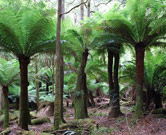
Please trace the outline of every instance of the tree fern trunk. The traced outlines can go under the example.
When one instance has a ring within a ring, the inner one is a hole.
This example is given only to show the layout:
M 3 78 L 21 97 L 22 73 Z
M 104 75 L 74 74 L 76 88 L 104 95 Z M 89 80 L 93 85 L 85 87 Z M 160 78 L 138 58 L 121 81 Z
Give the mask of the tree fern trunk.
M 136 105 L 135 118 L 138 119 L 136 118 L 141 118 L 143 115 L 143 97 L 142 93 L 143 89 L 144 71 L 144 56 L 145 50 L 142 44 L 140 44 L 135 47 L 136 55 Z
M 4 111 L 3 112 L 4 116 L 4 120 L 3 127 L 6 128 L 9 126 L 9 108 L 8 95 L 8 87 L 7 86 L 3 86 L 3 90 L 4 100 Z
M 120 106 L 119 91 L 119 83 L 118 74 L 119 66 L 119 62 L 120 56 L 119 58 L 119 53 L 115 53 L 114 55 L 115 59 L 114 68 L 114 89 L 111 90 L 111 95 L 110 93 L 111 97 L 111 109 L 109 115 L 110 118 L 115 118 L 121 115 L 122 114 L 120 110 Z
M 28 130 L 28 125 L 30 121 L 29 107 L 28 100 L 28 84 L 29 86 L 28 77 L 28 65 L 30 62 L 30 58 L 28 57 L 20 57 L 19 59 L 20 67 L 20 71 L 21 83 L 21 87 L 20 102 L 19 111 L 20 109 L 19 126 L 23 129 Z
M 38 74 L 37 76 L 38 72 L 38 59 L 36 55 L 35 60 L 35 74 L 36 72 L 35 78 L 36 92 L 36 97 L 37 109 L 38 111 L 39 103 L 39 87 Z
M 75 118 L 78 119 L 83 119 L 87 117 L 88 117 L 87 106 L 86 101 L 87 89 L 86 82 L 86 78 L 85 69 L 88 56 L 88 49 L 85 49 L 85 50 L 82 55 L 82 59 L 78 75 L 77 80 L 77 82 L 75 92 L 74 104 L 75 114 Z
M 107 53 L 108 51 L 108 77 L 109 91 L 109 96 L 111 97 L 111 90 L 112 92 L 114 88 L 113 77 L 112 69 L 113 65 L 113 55 L 111 51 L 110 52 L 108 48 Z M 110 99 L 110 105 L 111 103 L 111 98 Z

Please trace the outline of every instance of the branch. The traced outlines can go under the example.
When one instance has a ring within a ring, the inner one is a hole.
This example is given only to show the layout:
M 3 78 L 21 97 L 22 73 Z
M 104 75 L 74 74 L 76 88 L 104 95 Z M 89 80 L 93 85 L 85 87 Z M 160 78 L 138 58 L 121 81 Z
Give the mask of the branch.
M 68 14 L 69 13 L 76 8 L 77 8 L 83 4 L 85 4 L 90 0 L 86 0 L 86 1 L 79 4 L 72 8 L 68 11 L 60 14 L 61 15 Z
M 113 0 L 108 0 L 108 1 L 104 3 L 100 3 L 97 5 L 94 6 L 97 7 L 103 4 L 104 5 L 106 5 L 112 1 Z

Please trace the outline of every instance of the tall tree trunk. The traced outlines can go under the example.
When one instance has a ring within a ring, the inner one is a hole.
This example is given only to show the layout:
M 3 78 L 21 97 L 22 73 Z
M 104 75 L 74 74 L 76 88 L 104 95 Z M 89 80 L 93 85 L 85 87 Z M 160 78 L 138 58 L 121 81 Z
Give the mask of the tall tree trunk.
M 36 72 L 35 78 L 36 92 L 36 97 L 37 109 L 38 111 L 39 103 L 39 83 L 38 78 L 39 80 L 37 73 L 38 75 L 38 59 L 39 58 L 35 57 L 35 74 Z
M 81 4 L 80 9 L 80 20 L 84 20 L 84 4 Z M 85 0 L 81 0 L 81 3 L 85 2 L 83 1 Z
M 115 118 L 121 115 L 122 114 L 120 110 L 120 106 L 119 91 L 119 83 L 118 79 L 119 81 L 118 77 L 119 63 L 120 56 L 119 58 L 119 53 L 115 53 L 114 55 L 115 59 L 114 68 L 114 89 L 111 90 L 111 103 L 110 107 L 111 105 L 111 110 L 109 114 L 110 119 L 111 118 Z
M 62 0 L 62 13 L 65 13 L 65 0 Z M 65 15 L 62 15 L 62 20 L 65 20 Z
M 143 89 L 144 73 L 144 56 L 145 50 L 142 44 L 140 44 L 135 47 L 136 55 L 136 105 L 135 118 L 137 119 L 142 117 L 143 115 L 143 97 L 142 93 Z
M 1 85 L 0 86 L 0 114 L 4 113 L 3 112 L 4 106 L 4 97 L 3 90 L 1 89 L 3 89 Z
M 90 17 L 90 10 L 91 0 L 88 1 L 87 10 L 87 17 Z
M 114 89 L 113 76 L 112 70 L 113 64 L 113 54 L 112 53 L 109 49 L 107 50 L 108 54 L 108 79 L 109 89 L 110 103 L 111 105 L 111 91 L 115 90 Z
M 19 99 L 20 103 L 19 110 L 20 110 L 19 125 L 22 129 L 28 130 L 28 125 L 30 121 L 29 107 L 28 96 L 28 84 L 29 86 L 28 77 L 28 65 L 30 62 L 30 58 L 28 57 L 23 57 L 23 56 L 19 58 L 20 68 L 20 72 L 21 84 L 21 88 L 20 101 Z
M 61 65 L 63 64 L 62 61 L 61 56 L 62 58 L 61 54 L 60 43 L 61 25 L 61 21 L 62 15 L 61 16 L 62 6 L 62 1 L 60 0 L 58 0 L 58 9 L 57 24 L 56 42 L 56 91 L 55 98 L 54 107 L 55 105 L 54 110 L 54 128 L 55 130 L 59 129 L 59 125 L 61 121 L 61 101 L 62 103 L 61 96 L 61 78 L 63 75 L 61 71 Z
M 62 62 L 60 69 L 61 74 L 60 79 L 60 92 L 61 100 L 60 104 L 61 102 L 60 115 L 60 122 L 61 120 L 64 124 L 65 122 L 63 115 L 63 109 L 64 111 L 63 106 L 63 97 L 64 83 L 64 66 L 63 62 L 64 64 L 63 58 L 63 54 L 61 57 L 61 64 Z
M 78 119 L 83 119 L 87 117 L 88 117 L 87 109 L 86 100 L 87 91 L 86 82 L 86 78 L 85 69 L 88 56 L 88 49 L 85 49 L 85 50 L 82 55 L 82 59 L 78 75 L 77 80 L 77 82 L 75 92 L 74 104 L 75 114 L 75 118 Z
M 60 92 L 61 98 L 61 104 L 60 113 L 61 117 L 60 117 L 62 122 L 66 123 L 65 122 L 63 115 L 63 109 L 64 111 L 63 106 L 63 98 L 64 84 L 64 64 L 63 53 L 61 56 L 61 64 L 62 62 L 60 70 L 61 74 L 61 82 L 60 80 L 61 87 L 59 88 L 61 88 Z M 62 13 L 66 12 L 65 11 L 65 0 L 62 0 Z M 62 15 L 62 20 L 65 20 L 65 15 Z
M 6 128 L 9 126 L 9 107 L 8 94 L 8 87 L 7 86 L 3 86 L 3 90 L 4 100 L 4 112 L 3 110 L 4 116 L 4 120 L 3 127 Z
M 55 76 L 54 71 L 55 73 L 54 69 L 54 65 L 52 68 L 52 95 L 56 94 L 55 93 L 55 87 L 54 89 L 55 79 L 54 80 Z

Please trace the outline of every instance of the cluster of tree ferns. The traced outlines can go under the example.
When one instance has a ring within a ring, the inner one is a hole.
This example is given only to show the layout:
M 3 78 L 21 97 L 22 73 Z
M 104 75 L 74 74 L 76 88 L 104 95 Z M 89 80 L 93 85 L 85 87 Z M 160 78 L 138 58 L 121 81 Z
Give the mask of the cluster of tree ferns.
M 132 99 L 136 101 L 135 118 L 137 119 L 143 117 L 145 110 L 151 109 L 149 104 L 154 103 L 156 108 L 162 107 L 162 99 L 165 93 L 166 77 L 165 52 L 164 52 L 166 33 L 166 4 L 164 0 L 129 0 L 124 4 L 115 4 L 106 14 L 90 12 L 91 0 L 85 1 L 81 0 L 81 24 L 76 24 L 70 19 L 63 16 L 69 12 L 64 12 L 64 0 L 58 0 L 58 10 L 46 8 L 43 4 L 35 2 L 26 3 L 25 1 L 18 3 L 7 2 L 8 4 L 1 3 L 0 8 L 0 46 L 1 50 L 0 69 L 0 83 L 2 87 L 4 99 L 4 127 L 9 127 L 9 107 L 8 96 L 13 94 L 19 97 L 19 126 L 23 129 L 28 130 L 28 125 L 30 124 L 29 101 L 34 100 L 39 108 L 40 100 L 49 100 L 54 101 L 54 128 L 58 129 L 60 123 L 65 122 L 63 116 L 63 98 L 72 96 L 75 113 L 75 119 L 83 119 L 88 117 L 88 113 L 87 106 L 95 106 L 93 97 L 101 88 L 110 97 L 110 112 L 108 117 L 117 117 L 121 115 L 120 104 L 120 98 L 125 92 L 126 88 L 132 88 L 136 93 L 136 98 Z M 87 8 L 87 16 L 84 18 L 85 4 Z M 128 58 L 128 54 L 132 55 L 132 60 Z M 123 87 L 122 91 L 119 86 Z M 145 94 L 145 101 L 143 98 Z

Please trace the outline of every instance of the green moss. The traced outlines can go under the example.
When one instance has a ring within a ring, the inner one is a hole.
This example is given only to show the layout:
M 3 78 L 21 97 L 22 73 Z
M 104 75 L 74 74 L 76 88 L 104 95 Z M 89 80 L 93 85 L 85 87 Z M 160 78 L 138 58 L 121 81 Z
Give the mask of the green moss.
M 31 122 L 32 125 L 36 125 L 46 123 L 46 122 L 49 123 L 51 122 L 49 118 L 48 117 L 45 117 L 41 118 L 33 119 Z

